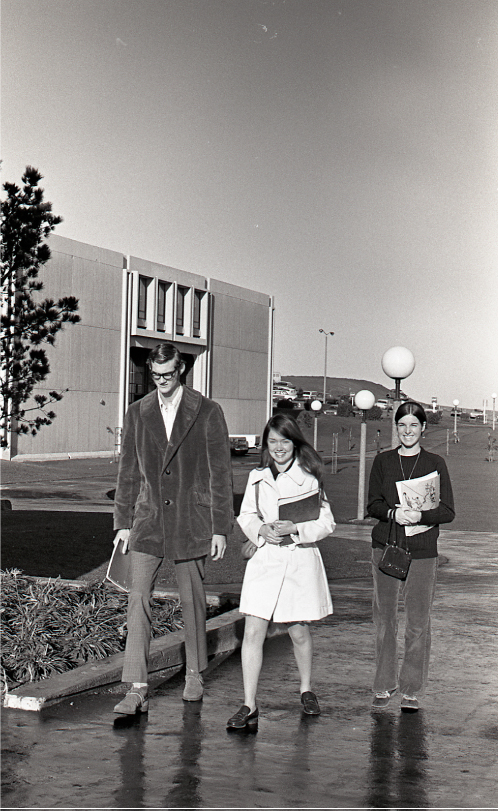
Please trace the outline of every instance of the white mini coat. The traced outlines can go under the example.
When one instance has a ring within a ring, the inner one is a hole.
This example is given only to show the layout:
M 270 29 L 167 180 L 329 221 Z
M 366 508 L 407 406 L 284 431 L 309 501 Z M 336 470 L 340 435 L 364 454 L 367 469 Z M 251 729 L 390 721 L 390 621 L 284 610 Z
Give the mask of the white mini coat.
M 319 486 L 316 478 L 304 471 L 295 460 L 293 464 L 286 472 L 279 474 L 275 480 L 269 468 L 255 469 L 250 472 L 239 516 L 237 520 L 244 533 L 258 548 L 255 554 L 247 563 L 241 593 L 240 612 L 280 623 L 286 623 L 317 620 L 332 613 L 333 607 L 323 562 L 316 542 L 332 534 L 335 528 L 334 518 L 327 499 L 323 498 L 318 519 L 297 524 L 298 535 L 293 535 L 294 544 L 286 546 L 269 545 L 258 532 L 264 523 L 268 524 L 278 519 L 278 499 L 302 495 L 316 490 Z M 259 488 L 257 510 L 256 497 L 256 482 Z M 304 548 L 296 544 L 308 544 Z

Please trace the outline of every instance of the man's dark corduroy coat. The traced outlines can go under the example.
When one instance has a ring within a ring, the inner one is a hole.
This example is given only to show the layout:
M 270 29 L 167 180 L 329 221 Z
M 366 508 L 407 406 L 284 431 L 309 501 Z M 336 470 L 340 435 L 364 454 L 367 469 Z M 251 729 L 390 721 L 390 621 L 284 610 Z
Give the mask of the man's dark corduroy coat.
M 230 445 L 226 423 L 221 406 L 185 385 L 169 441 L 167 437 L 156 390 L 130 406 L 125 417 L 114 509 L 114 529 L 131 528 L 130 549 L 173 560 L 193 559 L 209 554 L 213 534 L 230 535 L 233 523 L 233 502 Z

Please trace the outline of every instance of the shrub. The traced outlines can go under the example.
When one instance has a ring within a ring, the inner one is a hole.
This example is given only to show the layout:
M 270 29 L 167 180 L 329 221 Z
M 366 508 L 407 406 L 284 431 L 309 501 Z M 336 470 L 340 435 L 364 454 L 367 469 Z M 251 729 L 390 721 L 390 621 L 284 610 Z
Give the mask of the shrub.
M 34 681 L 72 669 L 90 660 L 101 659 L 125 649 L 127 594 L 116 591 L 104 583 L 90 584 L 80 591 L 58 579 L 43 583 L 27 576 L 17 569 L 0 572 L 2 592 L 2 629 L 1 663 L 5 685 Z M 183 628 L 179 601 L 173 599 L 165 600 L 153 598 L 152 636 L 156 637 Z
M 369 420 L 379 420 L 382 418 L 383 412 L 381 408 L 375 405 L 372 408 L 367 411 L 366 415 L 366 419 Z
M 427 424 L 432 425 L 439 424 L 442 418 L 442 412 L 439 411 L 435 412 L 430 411 L 426 411 L 426 418 Z
M 297 420 L 299 426 L 309 428 L 313 427 L 314 418 L 312 412 L 308 411 L 303 411 L 298 415 Z
M 337 416 L 342 417 L 349 417 L 355 415 L 354 409 L 350 403 L 345 402 L 341 402 L 338 406 L 337 411 Z

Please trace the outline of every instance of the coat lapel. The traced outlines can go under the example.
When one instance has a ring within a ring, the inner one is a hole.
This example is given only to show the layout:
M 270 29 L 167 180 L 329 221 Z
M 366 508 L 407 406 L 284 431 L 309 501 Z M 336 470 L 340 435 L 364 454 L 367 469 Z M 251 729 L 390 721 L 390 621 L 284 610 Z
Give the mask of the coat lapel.
M 151 435 L 160 452 L 164 455 L 167 451 L 168 443 L 164 424 L 158 400 L 157 389 L 147 395 L 141 400 L 140 407 L 141 416 L 146 428 Z
M 174 422 L 170 439 L 167 446 L 163 464 L 166 466 L 176 452 L 195 421 L 201 408 L 202 400 L 202 395 L 198 392 L 185 386 L 184 385 L 182 397 Z

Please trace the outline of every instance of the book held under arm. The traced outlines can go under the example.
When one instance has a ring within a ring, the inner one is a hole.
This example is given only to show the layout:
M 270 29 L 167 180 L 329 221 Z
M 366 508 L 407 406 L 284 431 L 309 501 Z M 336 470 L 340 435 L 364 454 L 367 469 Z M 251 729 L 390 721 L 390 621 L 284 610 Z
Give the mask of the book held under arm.
M 303 495 L 286 498 L 278 498 L 279 520 L 290 520 L 295 524 L 318 519 L 320 514 L 321 500 L 321 494 L 319 488 Z
M 128 553 L 123 553 L 124 540 L 119 540 L 113 550 L 111 558 L 109 562 L 106 577 L 112 584 L 122 591 L 128 592 L 130 589 L 130 582 L 129 563 L 130 559 Z
M 435 509 L 439 506 L 440 496 L 440 476 L 435 470 L 434 472 L 418 478 L 396 482 L 400 505 L 403 510 L 410 510 L 425 511 Z M 405 532 L 406 536 L 411 536 L 425 532 L 432 527 L 429 525 L 422 525 L 413 525 L 405 526 Z

